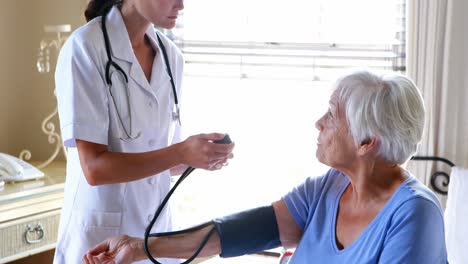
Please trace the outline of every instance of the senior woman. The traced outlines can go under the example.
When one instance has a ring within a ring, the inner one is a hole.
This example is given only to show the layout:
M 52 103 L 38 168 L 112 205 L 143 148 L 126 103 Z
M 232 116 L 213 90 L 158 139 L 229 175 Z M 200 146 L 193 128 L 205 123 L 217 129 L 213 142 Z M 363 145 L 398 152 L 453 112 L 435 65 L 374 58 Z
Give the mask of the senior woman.
M 240 255 L 279 246 L 297 249 L 289 263 L 447 263 L 442 210 L 435 195 L 404 168 L 405 164 L 416 151 L 423 132 L 424 120 L 424 109 L 422 97 L 413 83 L 404 76 L 391 75 L 379 76 L 368 71 L 359 71 L 345 76 L 338 80 L 329 102 L 329 109 L 315 124 L 319 132 L 316 155 L 319 161 L 331 167 L 323 176 L 310 178 L 270 206 L 250 210 L 219 219 L 202 229 L 191 233 L 162 238 L 150 238 L 149 249 L 157 257 L 187 258 L 191 256 L 207 233 L 215 226 L 215 231 L 199 255 L 204 256 L 219 254 L 223 257 Z M 89 251 L 84 257 L 85 263 L 127 263 L 146 258 L 142 239 L 125 236 L 118 236 L 105 241 Z

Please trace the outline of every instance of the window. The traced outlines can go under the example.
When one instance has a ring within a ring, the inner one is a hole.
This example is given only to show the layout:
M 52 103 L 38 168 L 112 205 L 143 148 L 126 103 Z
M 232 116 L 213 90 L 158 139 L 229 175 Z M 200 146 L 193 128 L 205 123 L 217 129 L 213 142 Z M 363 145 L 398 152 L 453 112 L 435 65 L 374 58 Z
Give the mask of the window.
M 254 1 L 198 0 L 185 2 L 185 9 L 177 27 L 170 33 L 184 54 L 186 62 L 182 115 L 185 135 L 213 132 L 227 132 L 236 143 L 235 156 L 228 167 L 216 172 L 195 171 L 179 188 L 174 197 L 175 224 L 185 226 L 244 209 L 269 203 L 276 200 L 307 177 L 323 174 L 327 168 L 315 159 L 316 140 L 318 133 L 315 127 L 315 122 L 327 108 L 333 81 L 351 67 L 366 67 L 381 71 L 405 71 L 405 0 L 382 1 L 368 0 L 347 1 L 337 0 L 258 0 Z

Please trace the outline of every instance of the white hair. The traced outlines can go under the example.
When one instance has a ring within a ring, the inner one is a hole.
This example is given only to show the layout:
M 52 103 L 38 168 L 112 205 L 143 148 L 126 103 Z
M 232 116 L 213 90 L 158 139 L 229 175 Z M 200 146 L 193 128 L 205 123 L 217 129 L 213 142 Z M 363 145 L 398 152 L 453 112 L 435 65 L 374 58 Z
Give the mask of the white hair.
M 336 82 L 335 92 L 338 96 L 339 104 L 343 105 L 350 132 L 356 144 L 360 145 L 363 141 L 372 137 L 378 138 L 379 142 L 378 156 L 389 162 L 397 164 L 403 164 L 416 152 L 422 136 L 424 126 L 425 112 L 423 99 L 417 87 L 409 78 L 398 75 L 385 75 L 379 76 L 368 71 L 357 71 L 341 78 Z

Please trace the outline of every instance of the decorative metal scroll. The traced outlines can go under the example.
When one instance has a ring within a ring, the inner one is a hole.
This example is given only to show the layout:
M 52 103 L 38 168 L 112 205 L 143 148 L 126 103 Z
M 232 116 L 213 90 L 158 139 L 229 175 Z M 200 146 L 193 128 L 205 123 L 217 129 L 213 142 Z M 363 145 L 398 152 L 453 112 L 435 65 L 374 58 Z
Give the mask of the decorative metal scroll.
M 52 154 L 47 160 L 40 164 L 35 167 L 40 169 L 45 167 L 51 163 L 57 156 L 61 149 L 66 159 L 67 155 L 66 150 L 62 143 L 61 137 L 55 130 L 55 125 L 52 121 L 52 119 L 57 113 L 57 107 L 55 107 L 54 111 L 45 118 L 42 122 L 42 131 L 48 136 L 48 140 L 49 144 L 55 144 L 55 148 Z M 26 160 L 30 160 L 32 155 L 29 150 L 22 150 L 19 156 L 20 159 Z
M 431 176 L 430 183 L 432 188 L 438 193 L 445 195 L 447 195 L 448 191 L 447 193 L 448 186 L 450 179 L 449 175 L 445 172 L 441 171 L 435 171 Z M 440 161 L 445 163 L 451 167 L 455 167 L 455 164 L 449 160 L 444 158 L 432 156 L 415 156 L 410 159 L 413 160 L 421 160 Z
M 56 33 L 56 38 L 49 41 L 45 40 L 41 40 L 36 65 L 39 73 L 49 73 L 51 68 L 51 53 L 56 55 L 67 38 L 61 35 L 63 33 L 67 33 L 71 31 L 71 26 L 67 24 L 63 25 L 49 25 L 44 27 L 44 31 L 47 33 Z M 61 149 L 66 159 L 67 155 L 66 150 L 62 143 L 61 135 L 55 131 L 55 125 L 52 120 L 54 116 L 56 116 L 58 112 L 56 106 L 53 111 L 43 119 L 41 126 L 42 130 L 48 137 L 49 144 L 54 144 L 55 146 L 54 150 L 49 158 L 42 163 L 36 166 L 40 169 L 45 167 L 51 163 L 57 156 Z M 18 157 L 23 160 L 30 160 L 32 156 L 31 151 L 26 149 L 21 151 Z M 52 50 L 56 53 L 50 51 Z

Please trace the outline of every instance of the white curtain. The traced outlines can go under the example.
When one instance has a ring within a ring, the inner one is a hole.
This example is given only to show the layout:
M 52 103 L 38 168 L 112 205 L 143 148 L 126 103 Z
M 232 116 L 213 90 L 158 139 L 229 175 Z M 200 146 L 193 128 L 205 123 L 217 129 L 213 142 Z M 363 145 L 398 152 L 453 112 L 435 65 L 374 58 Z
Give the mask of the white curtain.
M 468 167 L 468 30 L 468 22 L 466 14 L 468 10 L 468 0 L 408 0 L 408 12 L 407 16 L 408 26 L 407 73 L 421 90 L 425 101 L 427 115 L 424 135 L 422 143 L 417 155 L 428 156 L 439 156 L 450 160 L 460 167 Z M 423 161 L 411 161 L 408 168 L 420 179 L 428 185 L 431 173 L 437 170 L 449 171 L 446 165 Z

